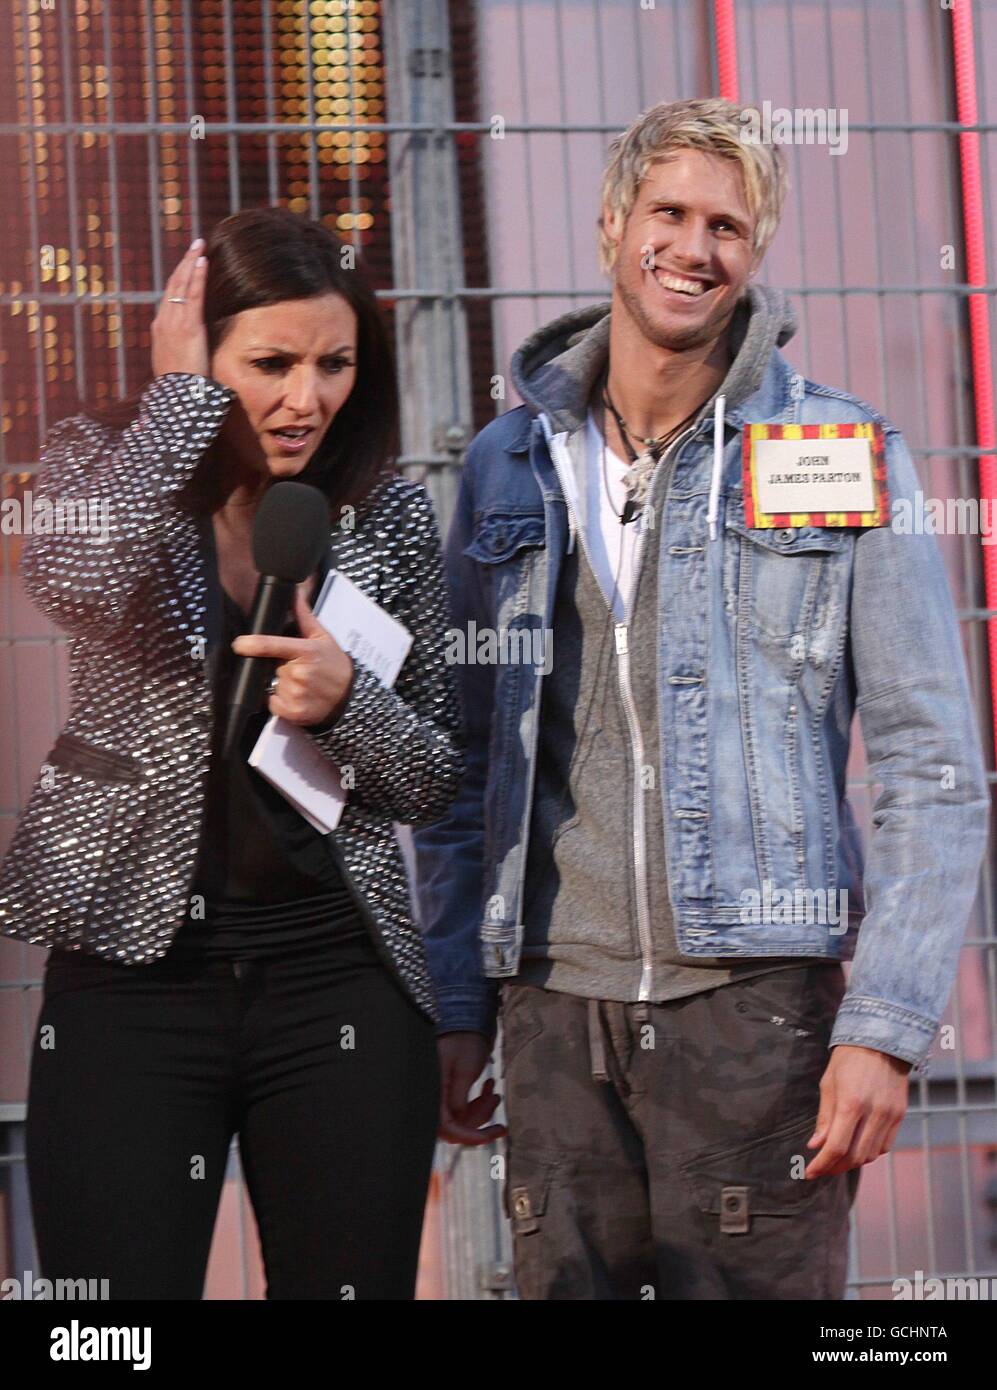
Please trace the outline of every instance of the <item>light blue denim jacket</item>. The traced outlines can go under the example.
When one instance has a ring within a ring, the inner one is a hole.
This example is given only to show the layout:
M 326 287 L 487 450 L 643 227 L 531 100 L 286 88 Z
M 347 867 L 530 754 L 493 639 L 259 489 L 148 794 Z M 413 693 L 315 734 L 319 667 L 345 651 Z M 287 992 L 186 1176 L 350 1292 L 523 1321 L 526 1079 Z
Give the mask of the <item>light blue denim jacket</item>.
M 902 434 L 867 403 L 799 376 L 775 347 L 767 348 L 757 388 L 725 411 L 718 437 L 715 397 L 675 450 L 671 481 L 659 521 L 659 715 L 666 861 L 677 943 L 687 956 L 854 958 L 850 980 L 830 1038 L 922 1063 L 946 1005 L 987 839 L 989 796 L 954 607 L 935 537 L 886 527 L 757 529 L 746 526 L 741 477 L 741 427 L 745 424 L 877 421 L 885 431 L 889 503 L 912 498 L 920 485 Z M 499 980 L 517 974 L 523 930 L 521 915 L 544 668 L 522 662 L 464 662 L 458 666 L 466 722 L 467 768 L 458 798 L 443 818 L 414 832 L 417 902 L 440 1004 L 440 1030 L 494 1031 Z M 550 630 L 561 559 L 577 538 L 559 455 L 558 416 L 524 406 L 500 416 L 479 433 L 468 450 L 445 556 L 456 632 Z M 857 709 L 876 796 L 867 862 L 844 788 L 852 717 Z M 819 925 L 804 890 L 847 891 L 847 917 Z M 589 330 L 609 309 L 600 305 L 574 315 Z M 791 892 L 791 906 L 772 907 L 765 884 Z M 756 893 L 759 910 L 745 920 L 745 889 Z

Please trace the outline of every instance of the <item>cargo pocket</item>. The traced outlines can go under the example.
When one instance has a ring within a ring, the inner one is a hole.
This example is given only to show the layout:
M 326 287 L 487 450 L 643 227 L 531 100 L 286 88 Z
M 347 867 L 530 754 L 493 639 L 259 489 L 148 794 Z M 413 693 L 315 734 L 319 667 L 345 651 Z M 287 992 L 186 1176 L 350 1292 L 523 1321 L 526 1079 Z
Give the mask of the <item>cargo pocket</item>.
M 731 1299 L 839 1299 L 843 1296 L 847 1254 L 849 1206 L 856 1179 L 849 1174 L 808 1179 L 800 1176 L 817 1151 L 805 1147 L 816 1125 L 816 1114 L 773 1133 L 712 1154 L 702 1155 L 681 1165 L 689 1199 L 698 1210 L 700 1226 Z
M 524 1155 L 514 1177 L 512 1165 L 503 1193 L 503 1207 L 510 1222 L 514 1236 L 526 1236 L 535 1234 L 540 1230 L 541 1220 L 545 1215 L 556 1166 L 553 1162 Z
M 503 1208 L 510 1222 L 514 1257 L 515 1283 L 520 1299 L 541 1300 L 558 1296 L 556 1290 L 561 1262 L 565 1257 L 564 1243 L 572 1244 L 569 1233 L 551 1225 L 552 1214 L 549 1210 L 557 1168 L 555 1163 L 542 1155 L 522 1151 L 512 1146 L 509 1153 L 508 1177 L 503 1189 Z

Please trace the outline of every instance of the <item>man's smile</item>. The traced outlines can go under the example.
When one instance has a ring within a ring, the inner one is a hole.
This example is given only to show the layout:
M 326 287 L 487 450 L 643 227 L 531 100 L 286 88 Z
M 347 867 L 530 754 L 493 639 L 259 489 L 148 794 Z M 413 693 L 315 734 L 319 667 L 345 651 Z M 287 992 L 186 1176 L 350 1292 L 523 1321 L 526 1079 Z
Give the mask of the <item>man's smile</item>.
M 708 278 L 681 275 L 675 272 L 654 268 L 653 277 L 669 303 L 687 305 L 703 299 L 717 287 L 716 282 Z

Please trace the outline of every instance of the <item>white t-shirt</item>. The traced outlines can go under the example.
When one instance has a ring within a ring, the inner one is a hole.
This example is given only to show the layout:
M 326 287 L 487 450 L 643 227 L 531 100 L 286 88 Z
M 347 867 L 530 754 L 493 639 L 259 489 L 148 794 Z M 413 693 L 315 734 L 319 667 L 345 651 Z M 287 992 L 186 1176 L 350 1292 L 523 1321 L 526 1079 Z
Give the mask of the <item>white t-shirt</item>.
M 622 480 L 630 464 L 606 446 L 593 413 L 589 410 L 586 428 L 586 451 L 585 544 L 593 569 L 608 603 L 611 599 L 616 621 L 624 621 L 632 590 L 643 520 L 640 514 L 624 526 L 619 519 L 627 499 L 627 492 Z M 602 463 L 605 448 L 605 471 Z

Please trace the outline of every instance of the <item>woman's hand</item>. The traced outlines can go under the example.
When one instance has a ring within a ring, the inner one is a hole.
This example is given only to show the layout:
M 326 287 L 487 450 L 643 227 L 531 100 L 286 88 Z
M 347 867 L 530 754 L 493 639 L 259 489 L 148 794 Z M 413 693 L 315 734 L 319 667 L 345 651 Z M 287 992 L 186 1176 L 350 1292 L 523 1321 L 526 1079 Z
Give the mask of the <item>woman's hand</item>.
M 311 581 L 306 581 L 295 590 L 294 613 L 302 638 L 261 635 L 241 635 L 233 641 L 232 648 L 238 655 L 281 660 L 275 673 L 278 678 L 278 689 L 269 699 L 269 712 L 297 725 L 326 724 L 339 714 L 351 687 L 354 669 L 352 659 L 317 620 L 302 592 Z
M 204 293 L 207 274 L 207 258 L 201 255 L 206 242 L 199 238 L 193 243 L 170 277 L 151 328 L 153 374 L 157 377 L 173 372 L 188 373 L 206 377 L 209 373 L 210 359 L 207 333 L 204 320 Z

